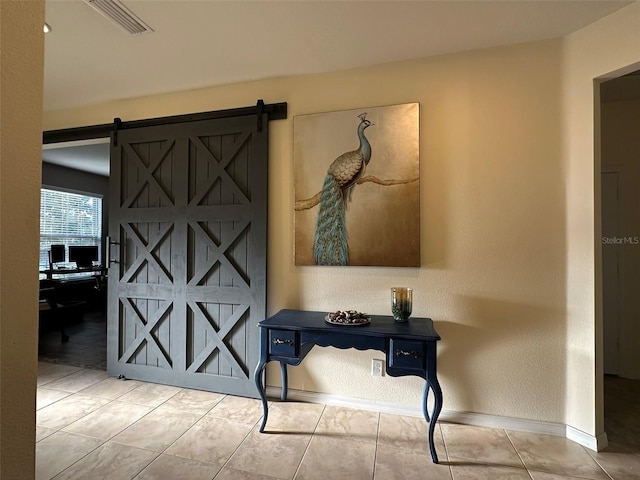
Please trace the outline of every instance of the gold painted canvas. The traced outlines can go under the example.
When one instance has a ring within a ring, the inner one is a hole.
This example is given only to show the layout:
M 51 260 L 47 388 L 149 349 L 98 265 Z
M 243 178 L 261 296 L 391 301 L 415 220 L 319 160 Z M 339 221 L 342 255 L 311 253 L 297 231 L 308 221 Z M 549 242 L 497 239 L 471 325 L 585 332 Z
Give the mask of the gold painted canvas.
M 420 210 L 419 147 L 419 103 L 406 104 L 299 116 L 294 117 L 295 265 L 391 266 L 416 267 L 420 265 Z

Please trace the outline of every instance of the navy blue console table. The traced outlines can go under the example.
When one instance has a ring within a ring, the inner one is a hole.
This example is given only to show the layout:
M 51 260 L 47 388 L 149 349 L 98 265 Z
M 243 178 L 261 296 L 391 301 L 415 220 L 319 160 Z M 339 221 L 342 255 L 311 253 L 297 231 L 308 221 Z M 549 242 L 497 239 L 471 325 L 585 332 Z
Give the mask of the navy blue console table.
M 259 432 L 264 432 L 268 416 L 268 408 L 263 370 L 269 361 L 279 361 L 281 366 L 282 384 L 281 400 L 285 401 L 287 394 L 287 365 L 299 365 L 314 345 L 342 348 L 355 348 L 361 350 L 372 349 L 384 352 L 386 357 L 386 374 L 394 377 L 414 375 L 425 379 L 425 384 L 422 404 L 424 417 L 429 424 L 428 435 L 429 446 L 433 462 L 438 463 L 433 437 L 436 422 L 441 410 L 443 401 L 442 392 L 437 377 L 437 342 L 441 339 L 435 330 L 431 318 L 412 318 L 406 323 L 395 322 L 391 316 L 371 316 L 371 322 L 365 325 L 334 325 L 325 321 L 326 312 L 317 312 L 290 310 L 282 310 L 276 314 L 259 323 L 260 331 L 260 359 L 255 371 L 254 379 L 263 405 L 263 420 Z M 434 405 L 430 416 L 427 408 L 427 400 L 429 389 L 434 393 Z

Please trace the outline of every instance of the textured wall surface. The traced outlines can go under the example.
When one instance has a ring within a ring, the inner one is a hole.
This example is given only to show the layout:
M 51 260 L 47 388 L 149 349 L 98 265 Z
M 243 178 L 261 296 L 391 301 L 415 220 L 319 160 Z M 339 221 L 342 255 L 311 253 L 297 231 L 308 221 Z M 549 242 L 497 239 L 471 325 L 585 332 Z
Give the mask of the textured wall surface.
M 0 2 L 0 256 L 0 478 L 14 480 L 35 478 L 35 399 L 37 367 L 38 284 L 39 204 L 41 176 L 41 142 L 42 90 L 44 54 L 43 41 L 44 1 Z

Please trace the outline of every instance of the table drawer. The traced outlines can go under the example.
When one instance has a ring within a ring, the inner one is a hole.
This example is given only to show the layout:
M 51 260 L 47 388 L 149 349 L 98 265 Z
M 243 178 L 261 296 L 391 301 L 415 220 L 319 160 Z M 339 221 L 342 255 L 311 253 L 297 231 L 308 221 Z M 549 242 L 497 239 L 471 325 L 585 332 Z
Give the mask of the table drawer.
M 425 342 L 408 340 L 403 340 L 391 338 L 389 341 L 389 350 L 387 358 L 389 368 L 407 369 L 424 371 L 426 363 L 426 346 Z
M 299 335 L 297 331 L 285 330 L 269 330 L 269 355 L 288 357 L 298 357 L 299 348 Z

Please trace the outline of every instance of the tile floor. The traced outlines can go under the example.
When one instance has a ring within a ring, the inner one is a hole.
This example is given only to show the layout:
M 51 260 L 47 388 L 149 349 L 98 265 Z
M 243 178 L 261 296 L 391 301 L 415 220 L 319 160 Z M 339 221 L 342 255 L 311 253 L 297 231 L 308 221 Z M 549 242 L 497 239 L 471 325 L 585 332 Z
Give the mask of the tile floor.
M 257 432 L 262 408 L 257 400 L 109 377 L 104 371 L 40 362 L 38 380 L 36 466 L 38 479 L 137 479 L 197 480 L 350 479 L 404 479 L 519 479 L 542 480 L 597 479 L 640 480 L 640 450 L 633 445 L 597 454 L 563 438 L 442 423 L 435 430 L 441 465 L 431 463 L 426 442 L 427 426 L 423 419 L 313 404 L 271 402 L 267 434 Z

